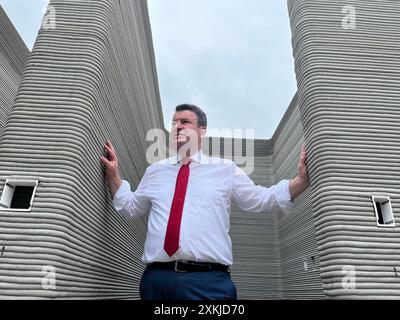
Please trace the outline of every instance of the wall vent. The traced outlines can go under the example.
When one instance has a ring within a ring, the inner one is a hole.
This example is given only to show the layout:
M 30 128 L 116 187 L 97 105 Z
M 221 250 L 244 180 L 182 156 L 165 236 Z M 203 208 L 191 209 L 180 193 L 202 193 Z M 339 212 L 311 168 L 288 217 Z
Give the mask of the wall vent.
M 304 271 L 308 271 L 308 262 L 307 258 L 304 258 L 303 261 Z
M 392 208 L 390 198 L 388 195 L 372 195 L 372 200 L 375 212 L 378 227 L 395 227 L 395 222 Z
M 32 207 L 33 200 L 36 190 L 38 184 L 38 180 L 14 179 L 7 179 L 5 183 L 0 201 L 0 210 L 25 211 L 30 211 Z

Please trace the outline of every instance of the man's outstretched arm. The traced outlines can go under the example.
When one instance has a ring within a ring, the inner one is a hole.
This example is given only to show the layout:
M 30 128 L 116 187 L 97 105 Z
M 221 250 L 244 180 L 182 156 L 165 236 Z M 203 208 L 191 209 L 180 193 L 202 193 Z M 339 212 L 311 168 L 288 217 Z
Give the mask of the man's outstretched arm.
M 310 180 L 308 175 L 307 166 L 307 155 L 305 150 L 305 146 L 303 145 L 298 166 L 298 172 L 297 176 L 290 180 L 289 185 L 289 191 L 291 195 L 291 199 L 292 201 L 298 197 L 301 194 L 308 188 L 310 184 Z

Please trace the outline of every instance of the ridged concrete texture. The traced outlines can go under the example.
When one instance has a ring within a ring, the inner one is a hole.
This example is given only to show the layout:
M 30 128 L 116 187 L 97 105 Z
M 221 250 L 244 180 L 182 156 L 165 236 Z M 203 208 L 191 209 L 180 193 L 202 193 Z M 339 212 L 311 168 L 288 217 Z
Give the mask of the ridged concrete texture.
M 309 167 L 312 183 L 310 192 L 320 263 L 320 270 L 324 294 L 333 298 L 400 298 L 400 284 L 397 273 L 400 263 L 399 211 L 400 207 L 400 138 L 400 53 L 399 49 L 400 33 L 400 3 L 396 1 L 343 1 L 289 0 L 289 10 L 293 35 L 293 44 L 298 84 L 299 107 L 310 160 Z M 371 198 L 372 193 L 382 193 L 390 196 L 396 227 L 378 227 Z
M 319 256 L 315 234 L 314 221 L 312 214 L 309 190 L 296 199 L 293 208 L 289 214 L 285 215 L 279 215 L 279 221 L 278 225 L 279 231 L 279 247 L 281 266 L 282 290 L 282 298 L 289 299 L 319 299 L 325 297 L 322 291 L 322 284 L 319 272 Z M 297 95 L 295 95 L 282 120 L 272 138 L 273 169 L 274 183 L 276 183 L 282 179 L 289 179 L 293 177 L 297 174 L 297 167 L 299 159 L 299 153 L 304 142 L 303 132 L 298 105 Z M 306 260 L 306 267 L 303 265 Z
M 0 145 L 0 193 L 7 178 L 38 179 L 39 183 L 31 212 L 0 210 L 0 298 L 110 298 L 137 299 L 139 282 L 144 267 L 140 260 L 146 228 L 146 217 L 127 222 L 113 210 L 99 159 L 104 141 L 110 137 L 119 157 L 122 177 L 128 179 L 134 190 L 148 165 L 146 133 L 152 128 L 164 130 L 146 0 L 53 0 L 51 4 L 56 12 L 56 29 L 41 29 L 27 64 L 13 105 L 22 72 L 29 53 L 5 14 L 0 10 L 0 107 L 3 132 Z M 398 161 L 400 154 L 399 123 L 400 81 L 399 24 L 400 6 L 398 1 L 358 1 L 351 4 L 346 1 L 288 0 L 298 90 L 271 140 L 243 140 L 242 145 L 225 154 L 225 144 L 220 141 L 221 157 L 254 157 L 254 171 L 250 174 L 255 183 L 268 186 L 295 176 L 302 143 L 307 143 L 311 188 L 298 198 L 291 213 L 245 213 L 232 206 L 231 234 L 234 253 L 232 276 L 237 285 L 239 299 L 400 298 L 400 288 L 396 273 L 400 270 L 399 233 L 400 177 Z M 396 222 L 396 228 L 378 228 L 371 198 L 372 193 L 383 193 L 390 196 Z M 56 287 L 51 286 L 48 270 L 56 272 Z M 346 17 L 353 11 L 356 17 L 354 30 Z M 207 139 L 205 153 L 215 143 Z
M 51 2 L 56 12 L 56 29 L 41 30 L 25 70 L 16 101 L 3 135 L 0 147 L 0 188 L 8 177 L 39 179 L 39 183 L 31 212 L 0 211 L 0 244 L 2 251 L 0 259 L 0 298 L 138 298 L 138 284 L 143 268 L 141 258 L 146 223 L 143 219 L 128 223 L 114 211 L 104 180 L 99 158 L 103 151 L 102 147 L 106 138 L 112 138 L 119 155 L 122 176 L 136 186 L 147 165 L 145 157 L 146 144 L 145 133 L 152 127 L 162 128 L 162 118 L 146 1 L 55 0 Z M 56 288 L 52 287 L 50 280 L 52 267 L 56 272 Z
M 29 51 L 0 4 L 0 135 L 2 133 L 15 99 L 23 71 L 25 65 L 29 56 Z

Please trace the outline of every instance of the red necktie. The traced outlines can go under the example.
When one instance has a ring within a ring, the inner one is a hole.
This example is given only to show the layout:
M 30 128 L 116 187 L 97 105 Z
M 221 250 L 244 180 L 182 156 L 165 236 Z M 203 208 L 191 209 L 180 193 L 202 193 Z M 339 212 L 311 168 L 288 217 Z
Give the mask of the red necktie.
M 181 166 L 177 177 L 175 191 L 172 203 L 165 238 L 164 249 L 169 256 L 172 256 L 179 248 L 179 241 L 181 220 L 185 197 L 188 181 L 190 169 L 189 168 L 189 163 L 188 163 Z

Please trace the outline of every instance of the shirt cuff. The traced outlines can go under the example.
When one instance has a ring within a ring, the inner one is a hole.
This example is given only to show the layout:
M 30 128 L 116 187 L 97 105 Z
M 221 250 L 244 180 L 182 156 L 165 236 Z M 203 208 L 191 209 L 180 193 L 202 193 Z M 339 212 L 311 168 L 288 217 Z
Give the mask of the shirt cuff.
M 130 191 L 130 185 L 128 181 L 124 180 L 122 180 L 122 182 L 120 186 L 116 192 L 114 196 L 113 201 L 114 208 L 118 211 L 120 211 L 124 206 L 128 198 Z
M 293 208 L 293 203 L 291 199 L 291 195 L 289 189 L 289 184 L 290 180 L 282 180 L 277 184 L 276 188 L 276 191 L 275 196 L 278 204 L 281 210 L 286 214 Z

